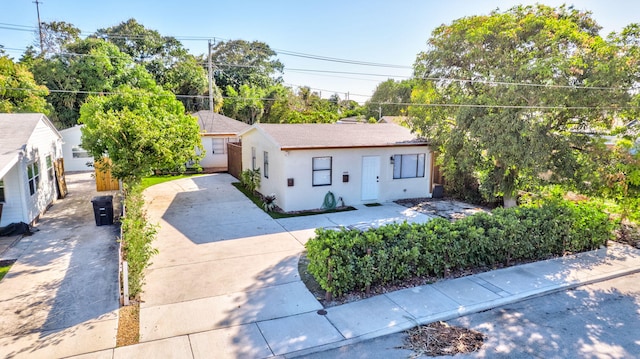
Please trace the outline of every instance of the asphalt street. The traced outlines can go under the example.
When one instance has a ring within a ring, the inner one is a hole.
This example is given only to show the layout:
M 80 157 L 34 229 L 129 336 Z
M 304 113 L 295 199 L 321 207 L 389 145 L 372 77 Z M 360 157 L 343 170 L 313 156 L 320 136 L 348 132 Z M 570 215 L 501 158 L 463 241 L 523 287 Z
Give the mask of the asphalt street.
M 475 358 L 640 358 L 640 274 L 634 274 L 602 282 L 555 293 L 452 320 L 449 324 L 475 329 L 487 335 L 482 350 L 473 353 L 456 355 L 456 359 Z M 406 335 L 399 333 L 307 356 L 305 358 L 323 359 L 334 358 L 408 358 L 413 352 L 397 348 L 401 346 Z

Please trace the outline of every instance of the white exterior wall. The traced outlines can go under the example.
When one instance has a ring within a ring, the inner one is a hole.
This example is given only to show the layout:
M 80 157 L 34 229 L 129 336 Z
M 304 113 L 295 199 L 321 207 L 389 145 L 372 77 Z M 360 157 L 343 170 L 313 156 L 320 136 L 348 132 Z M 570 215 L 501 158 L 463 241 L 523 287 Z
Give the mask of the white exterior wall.
M 52 162 L 62 157 L 62 143 L 56 132 L 42 121 L 40 121 L 29 139 L 23 156 L 4 178 L 6 203 L 4 205 L 0 226 L 5 226 L 11 223 L 18 222 L 32 223 L 57 197 L 55 177 L 50 178 L 47 169 L 46 156 L 51 155 Z M 36 159 L 38 160 L 40 178 L 38 188 L 34 194 L 30 195 L 27 171 L 27 165 L 31 163 Z
M 432 175 L 430 165 L 432 155 L 429 146 L 409 146 L 369 148 L 330 149 L 282 151 L 255 129 L 243 135 L 242 158 L 243 170 L 251 169 L 251 148 L 256 147 L 256 165 L 262 172 L 261 185 L 258 191 L 264 195 L 276 194 L 276 204 L 285 211 L 307 210 L 320 208 L 328 191 L 333 193 L 339 206 L 338 200 L 340 196 L 346 206 L 377 202 L 381 203 L 401 199 L 431 196 L 430 181 Z M 425 153 L 425 176 L 416 178 L 393 179 L 393 165 L 390 160 L 393 155 L 404 154 L 420 154 Z M 362 156 L 380 156 L 379 190 L 378 199 L 363 201 L 361 188 Z M 312 186 L 312 157 L 332 156 L 332 184 L 325 186 Z M 263 165 L 263 153 L 266 149 L 269 153 L 269 178 L 264 178 Z M 342 175 L 347 172 L 350 180 L 344 184 Z M 288 178 L 293 178 L 294 186 L 288 188 L 287 183 Z
M 62 150 L 64 161 L 64 168 L 65 172 L 86 171 L 93 171 L 93 167 L 87 166 L 87 162 L 93 164 L 93 158 L 91 157 L 74 158 L 72 149 L 75 147 L 80 147 L 81 141 L 81 126 L 75 126 L 70 128 L 60 131 L 63 139 Z
M 204 168 L 211 168 L 215 167 L 226 168 L 228 167 L 228 161 L 226 144 L 225 142 L 224 153 L 213 153 L 213 139 L 225 139 L 229 142 L 238 142 L 239 140 L 237 136 L 230 136 L 226 135 L 222 136 L 208 135 L 202 135 L 201 140 L 204 150 L 205 157 L 200 161 L 200 166 Z
M 431 152 L 427 146 L 367 148 L 312 150 L 297 150 L 285 152 L 286 164 L 283 182 L 287 192 L 279 199 L 278 204 L 286 211 L 290 211 L 320 208 L 328 191 L 333 193 L 338 205 L 340 196 L 346 206 L 377 202 L 381 203 L 406 198 L 431 197 L 431 192 L 429 186 L 431 174 L 430 165 Z M 401 154 L 420 154 L 425 153 L 425 177 L 393 179 L 393 166 L 390 162 L 390 156 Z M 380 169 L 378 187 L 378 198 L 374 200 L 362 200 L 362 160 L 363 156 L 378 156 L 380 160 Z M 332 185 L 320 186 L 312 186 L 312 157 L 332 156 Z M 286 178 L 294 178 L 294 187 L 286 187 Z M 343 176 L 346 172 L 349 176 L 349 182 L 343 182 Z
M 0 221 L 0 227 L 3 227 L 11 223 L 24 222 L 24 213 L 26 212 L 24 198 L 24 186 L 19 171 L 22 165 L 20 161 L 19 163 L 12 167 L 7 174 L 3 177 L 5 193 L 5 200 Z

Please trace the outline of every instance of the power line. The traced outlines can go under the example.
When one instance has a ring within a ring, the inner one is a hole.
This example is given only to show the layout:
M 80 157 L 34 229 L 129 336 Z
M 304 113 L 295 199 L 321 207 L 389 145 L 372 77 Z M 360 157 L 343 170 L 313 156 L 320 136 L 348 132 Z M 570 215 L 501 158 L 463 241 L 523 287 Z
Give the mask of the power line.
M 473 104 L 434 103 L 433 104 L 394 102 L 373 102 L 372 105 L 395 105 L 423 107 L 474 108 L 489 108 L 512 109 L 539 110 L 639 110 L 640 106 L 618 106 L 614 104 L 606 106 L 558 106 L 536 105 L 495 105 Z M 125 93 L 118 92 L 100 91 L 68 90 L 53 90 L 49 89 L 48 92 L 61 93 L 88 94 L 91 95 L 125 95 Z M 157 96 L 161 97 L 172 96 L 179 98 L 198 98 L 207 99 L 207 95 L 162 94 L 148 93 L 150 94 L 141 94 L 135 96 Z M 248 100 L 277 101 L 273 98 L 256 98 L 236 97 L 222 96 L 223 99 Z M 27 88 L 19 88 L 0 86 L 0 89 L 8 90 L 35 91 L 40 91 L 42 90 Z

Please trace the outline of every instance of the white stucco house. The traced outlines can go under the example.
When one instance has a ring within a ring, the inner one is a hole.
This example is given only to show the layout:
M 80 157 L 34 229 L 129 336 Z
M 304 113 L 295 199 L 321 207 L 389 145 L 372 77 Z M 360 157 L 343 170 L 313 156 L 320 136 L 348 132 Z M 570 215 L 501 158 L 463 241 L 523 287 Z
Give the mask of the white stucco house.
M 33 223 L 48 207 L 57 198 L 58 192 L 54 166 L 56 161 L 62 157 L 62 137 L 45 115 L 36 113 L 29 114 L 0 114 L 0 202 L 3 206 L 0 218 L 0 226 L 18 222 Z
M 59 131 L 63 140 L 62 148 L 64 161 L 64 166 L 65 172 L 93 171 L 93 165 L 94 159 L 86 150 L 81 147 L 81 128 L 85 125 L 79 125 Z
M 251 126 L 248 124 L 211 111 L 204 110 L 191 114 L 198 119 L 198 123 L 200 127 L 200 134 L 205 156 L 200 162 L 200 166 L 206 169 L 213 168 L 226 170 L 228 168 L 227 149 L 227 143 L 240 141 L 238 134 Z
M 321 208 L 325 197 L 330 190 L 339 205 L 353 205 L 386 202 L 399 199 L 431 196 L 432 152 L 428 142 L 415 136 L 409 129 L 393 124 L 262 124 L 258 123 L 241 133 L 243 170 L 260 168 L 262 177 L 259 192 L 265 195 L 276 194 L 276 204 L 286 212 Z

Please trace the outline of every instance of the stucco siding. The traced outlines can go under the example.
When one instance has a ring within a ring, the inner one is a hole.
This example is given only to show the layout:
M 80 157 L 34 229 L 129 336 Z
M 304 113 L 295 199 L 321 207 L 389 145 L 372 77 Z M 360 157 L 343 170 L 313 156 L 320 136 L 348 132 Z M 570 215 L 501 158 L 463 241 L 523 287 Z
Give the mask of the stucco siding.
M 201 140 L 203 147 L 204 158 L 200 162 L 200 166 L 204 168 L 228 168 L 228 159 L 226 146 L 227 142 L 237 142 L 239 141 L 238 137 L 226 135 L 219 136 L 213 135 L 202 135 Z M 214 153 L 214 139 L 223 144 L 223 146 L 219 146 Z
M 285 152 L 286 163 L 284 181 L 286 187 L 286 178 L 294 178 L 294 186 L 286 188 L 286 194 L 280 197 L 278 204 L 286 211 L 290 211 L 320 208 L 328 191 L 332 192 L 337 201 L 341 198 L 344 205 L 356 205 L 374 202 L 386 202 L 399 199 L 419 197 L 428 197 L 432 194 L 429 187 L 431 172 L 429 166 L 430 150 L 425 146 L 399 147 L 312 150 L 300 150 Z M 393 179 L 393 165 L 390 161 L 390 157 L 399 154 L 425 154 L 425 172 L 424 177 L 397 179 Z M 378 198 L 374 200 L 362 200 L 362 160 L 364 156 L 379 156 L 380 166 L 378 184 Z M 312 162 L 313 157 L 323 157 L 328 156 L 332 158 L 331 185 L 314 186 L 312 180 L 313 175 Z M 348 182 L 343 182 L 343 175 L 348 175 Z
M 60 131 L 63 139 L 62 150 L 64 161 L 64 168 L 65 172 L 86 171 L 93 171 L 93 167 L 88 166 L 87 163 L 93 164 L 93 157 L 74 157 L 73 148 L 81 149 L 81 126 L 75 126 L 70 128 Z M 82 156 L 84 153 L 76 151 L 76 156 Z

